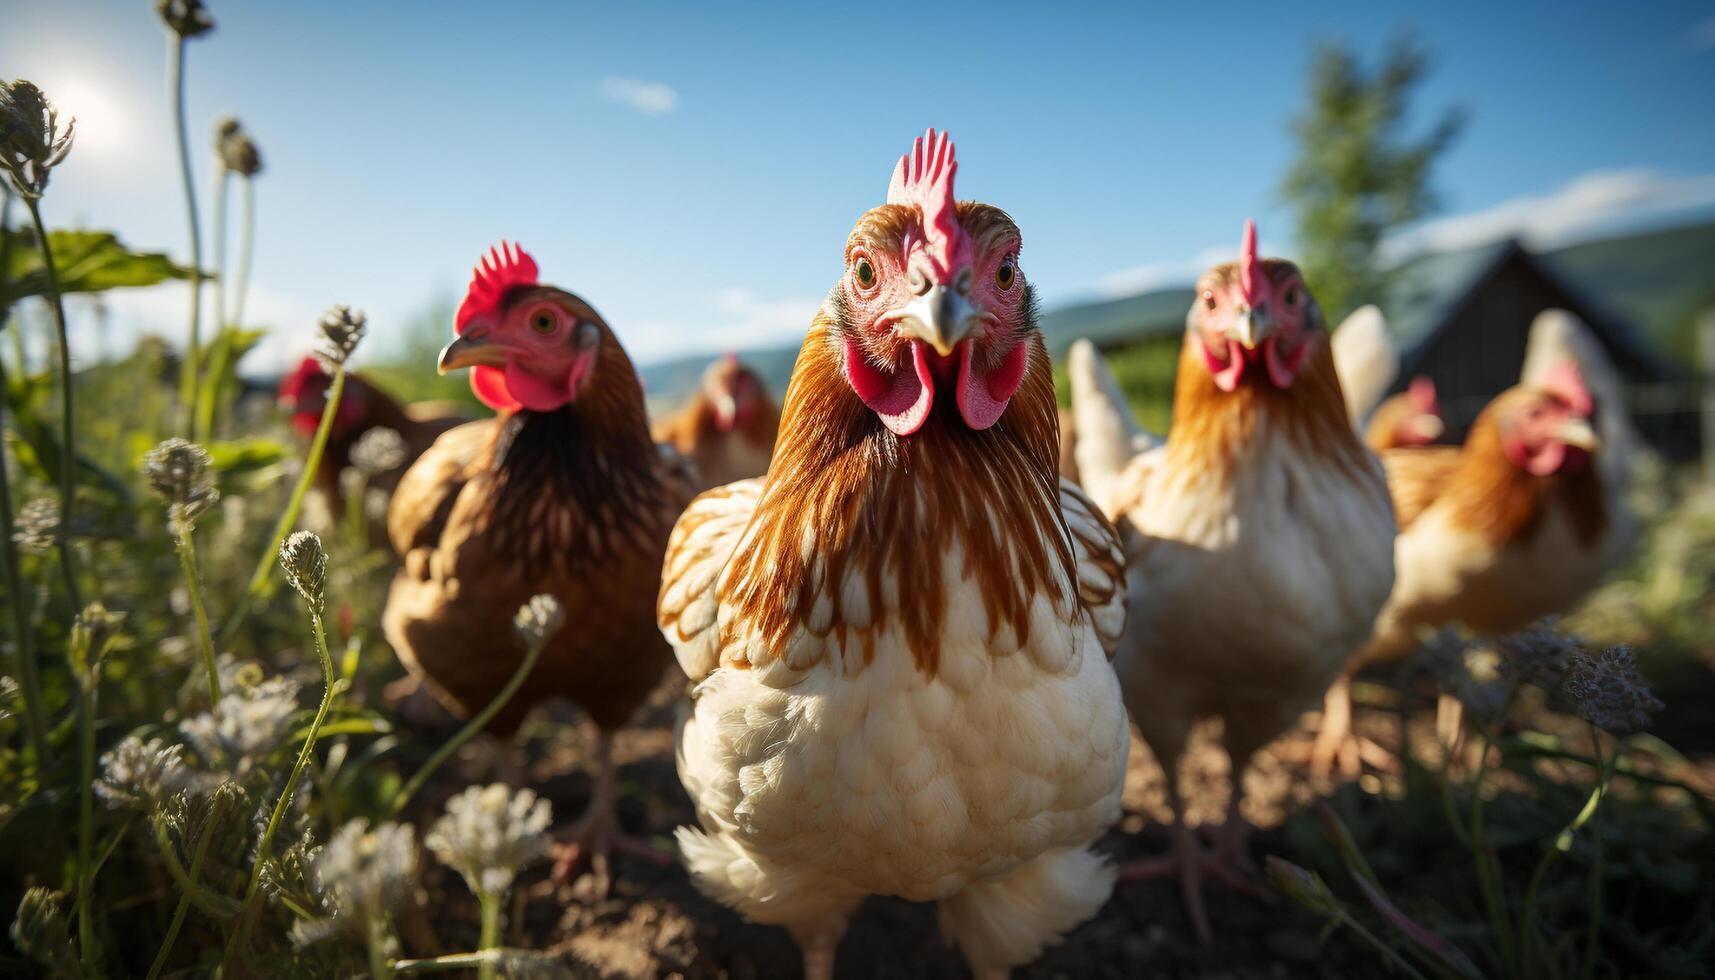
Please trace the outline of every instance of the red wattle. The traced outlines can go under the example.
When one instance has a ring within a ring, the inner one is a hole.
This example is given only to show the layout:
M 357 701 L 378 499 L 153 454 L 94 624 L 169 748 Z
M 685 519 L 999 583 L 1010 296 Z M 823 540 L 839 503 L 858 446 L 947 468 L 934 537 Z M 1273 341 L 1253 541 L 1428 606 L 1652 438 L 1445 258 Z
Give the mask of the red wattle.
M 1292 385 L 1307 356 L 1310 344 L 1307 340 L 1294 351 L 1282 356 L 1279 343 L 1275 338 L 1270 338 L 1264 342 L 1264 359 L 1270 379 L 1277 388 L 1284 390 Z
M 1028 361 L 1028 345 L 1020 340 L 995 368 L 985 374 L 973 366 L 973 344 L 967 340 L 961 346 L 958 380 L 955 397 L 958 408 L 967 425 L 976 430 L 984 430 L 995 424 L 1004 413 L 1011 398 L 1021 384 Z
M 520 410 L 523 406 L 510 392 L 503 369 L 490 366 L 476 366 L 471 369 L 470 380 L 472 391 L 480 401 L 493 410 L 507 412 Z
M 909 344 L 911 364 L 895 363 L 893 371 L 884 371 L 873 366 L 855 342 L 847 339 L 844 343 L 845 368 L 848 380 L 862 401 L 879 416 L 888 429 L 899 435 L 909 435 L 921 427 L 928 417 L 933 403 L 934 383 L 923 345 L 914 341 Z
M 1198 338 L 1199 349 L 1204 358 L 1206 367 L 1220 390 L 1230 392 L 1236 390 L 1246 367 L 1245 353 L 1242 347 L 1235 341 L 1227 340 L 1227 358 L 1224 362 L 1218 359 L 1205 342 Z

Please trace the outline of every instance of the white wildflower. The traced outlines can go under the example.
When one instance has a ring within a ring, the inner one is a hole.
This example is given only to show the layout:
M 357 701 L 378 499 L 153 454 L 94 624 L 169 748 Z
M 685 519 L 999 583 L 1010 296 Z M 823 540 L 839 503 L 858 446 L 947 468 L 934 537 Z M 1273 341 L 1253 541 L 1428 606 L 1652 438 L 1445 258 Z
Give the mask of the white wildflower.
M 550 842 L 545 831 L 551 820 L 551 806 L 527 788 L 512 793 L 505 784 L 496 783 L 485 787 L 471 786 L 448 802 L 446 813 L 433 824 L 424 841 L 441 862 L 459 871 L 473 891 L 479 894 L 502 894 L 511 886 L 519 869 L 547 854 Z
M 96 794 L 111 808 L 151 811 L 164 800 L 190 783 L 190 774 L 182 760 L 183 745 L 169 745 L 159 738 L 146 742 L 132 734 L 101 757 L 102 774 L 93 787 Z
M 405 440 L 397 430 L 381 425 L 368 430 L 354 443 L 349 451 L 349 457 L 353 465 L 367 474 L 374 475 L 397 468 L 405 462 L 409 451 Z
M 249 688 L 224 694 L 216 708 L 180 723 L 180 732 L 196 753 L 209 764 L 223 766 L 236 775 L 242 775 L 275 748 L 288 732 L 298 708 L 298 685 L 290 679 L 275 677 Z

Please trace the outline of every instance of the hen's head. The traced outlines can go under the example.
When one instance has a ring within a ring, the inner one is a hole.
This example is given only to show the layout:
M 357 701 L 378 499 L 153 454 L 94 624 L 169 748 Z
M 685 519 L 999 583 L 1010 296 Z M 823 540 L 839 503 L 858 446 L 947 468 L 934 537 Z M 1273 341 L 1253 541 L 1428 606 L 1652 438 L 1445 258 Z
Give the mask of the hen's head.
M 1255 372 L 1277 388 L 1285 390 L 1293 384 L 1315 346 L 1326 339 L 1322 314 L 1296 266 L 1287 260 L 1258 258 L 1254 222 L 1246 221 L 1240 260 L 1215 267 L 1200 279 L 1188 323 L 1204 363 L 1221 391 L 1235 391 L 1247 374 Z
M 766 390 L 760 378 L 750 368 L 739 361 L 736 354 L 729 353 L 710 365 L 704 373 L 701 386 L 702 392 L 710 407 L 716 427 L 724 433 L 743 428 L 764 408 L 767 401 Z
M 478 399 L 498 411 L 551 412 L 577 401 L 604 360 L 626 360 L 615 337 L 595 309 L 577 295 L 537 281 L 537 263 L 516 244 L 501 243 L 480 261 L 455 320 L 455 339 L 439 354 L 439 373 L 471 367 L 471 386 Z
M 315 434 L 325 407 L 327 393 L 332 380 L 315 357 L 307 355 L 293 371 L 284 376 L 277 391 L 277 405 L 289 414 L 292 427 L 306 437 Z M 360 423 L 367 410 L 368 386 L 356 376 L 348 374 L 346 382 L 330 433 L 336 439 L 351 434 Z
M 971 429 L 984 430 L 998 421 L 1023 380 L 1029 357 L 1028 337 L 1034 329 L 1032 293 L 1019 266 L 1020 232 L 1009 216 L 995 206 L 954 200 L 955 159 L 953 141 L 931 129 L 897 164 L 885 203 L 863 215 L 850 234 L 845 250 L 846 270 L 833 295 L 834 339 L 843 356 L 845 377 L 858 396 L 894 434 L 911 435 L 929 418 L 939 392 L 950 395 L 960 417 Z
M 1580 471 L 1587 465 L 1590 454 L 1599 448 L 1599 439 L 1590 421 L 1595 405 L 1575 362 L 1568 360 L 1555 364 L 1538 383 L 1514 387 L 1496 398 L 1482 415 L 1491 420 L 1507 459 L 1516 467 L 1538 476 Z M 1479 418 L 1477 426 L 1484 425 L 1486 418 Z
M 1438 397 L 1433 380 L 1426 376 L 1418 376 L 1412 380 L 1406 392 L 1387 399 L 1377 410 L 1371 424 L 1372 431 L 1381 429 L 1379 437 L 1384 439 L 1387 447 L 1416 447 L 1430 445 L 1445 432 L 1445 424 L 1439 408 Z

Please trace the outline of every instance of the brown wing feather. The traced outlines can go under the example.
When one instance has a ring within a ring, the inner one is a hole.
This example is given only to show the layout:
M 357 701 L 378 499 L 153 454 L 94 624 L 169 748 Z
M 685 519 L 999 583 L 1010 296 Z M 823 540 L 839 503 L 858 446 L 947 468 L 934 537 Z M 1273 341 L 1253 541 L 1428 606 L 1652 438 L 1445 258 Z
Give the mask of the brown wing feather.
M 471 468 L 493 438 L 495 419 L 489 419 L 460 425 L 444 433 L 421 455 L 400 480 L 388 508 L 388 537 L 397 555 L 404 560 L 413 549 L 433 546 L 438 540 L 460 491 L 470 478 Z
M 1396 448 L 1380 454 L 1386 474 L 1400 530 L 1405 530 L 1443 494 L 1460 465 L 1461 453 L 1459 447 L 1438 446 L 1419 448 Z

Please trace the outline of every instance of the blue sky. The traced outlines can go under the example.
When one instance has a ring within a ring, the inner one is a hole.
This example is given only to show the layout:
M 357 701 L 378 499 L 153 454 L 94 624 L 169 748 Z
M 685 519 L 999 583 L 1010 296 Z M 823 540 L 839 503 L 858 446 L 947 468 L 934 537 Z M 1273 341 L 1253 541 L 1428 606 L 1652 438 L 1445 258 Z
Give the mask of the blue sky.
M 545 278 L 587 295 L 641 359 L 792 339 L 840 272 L 840 247 L 855 216 L 882 199 L 893 162 L 927 124 L 951 129 L 960 149 L 960 193 L 1008 208 L 1025 231 L 1024 269 L 1050 304 L 1186 278 L 1214 253 L 1234 250 L 1243 218 L 1257 217 L 1265 250 L 1290 253 L 1290 219 L 1277 193 L 1314 43 L 1330 39 L 1376 53 L 1394 31 L 1411 30 L 1437 59 L 1418 108 L 1465 107 L 1470 124 L 1436 175 L 1447 217 L 1419 231 L 1420 246 L 1520 231 L 1543 241 L 1577 235 L 1618 213 L 1715 207 L 1715 128 L 1706 121 L 1715 82 L 1715 4 L 1438 3 L 1409 10 L 1391 4 L 1238 4 L 1203 10 L 1145 4 L 1048 10 L 1046 5 L 321 3 L 212 0 L 219 28 L 190 47 L 191 133 L 206 210 L 213 119 L 238 113 L 265 154 L 252 316 L 280 331 L 255 368 L 305 346 L 315 312 L 336 301 L 367 308 L 380 350 L 413 312 L 462 291 L 471 263 L 494 240 L 515 237 L 537 255 Z M 164 83 L 166 41 L 148 0 L 13 0 L 0 39 L 0 76 L 30 78 L 81 116 L 78 144 L 43 202 L 50 224 L 113 227 L 131 244 L 188 255 Z M 182 334 L 183 287 L 113 297 L 119 330 Z M 90 355 L 94 329 L 79 322 L 80 355 Z

